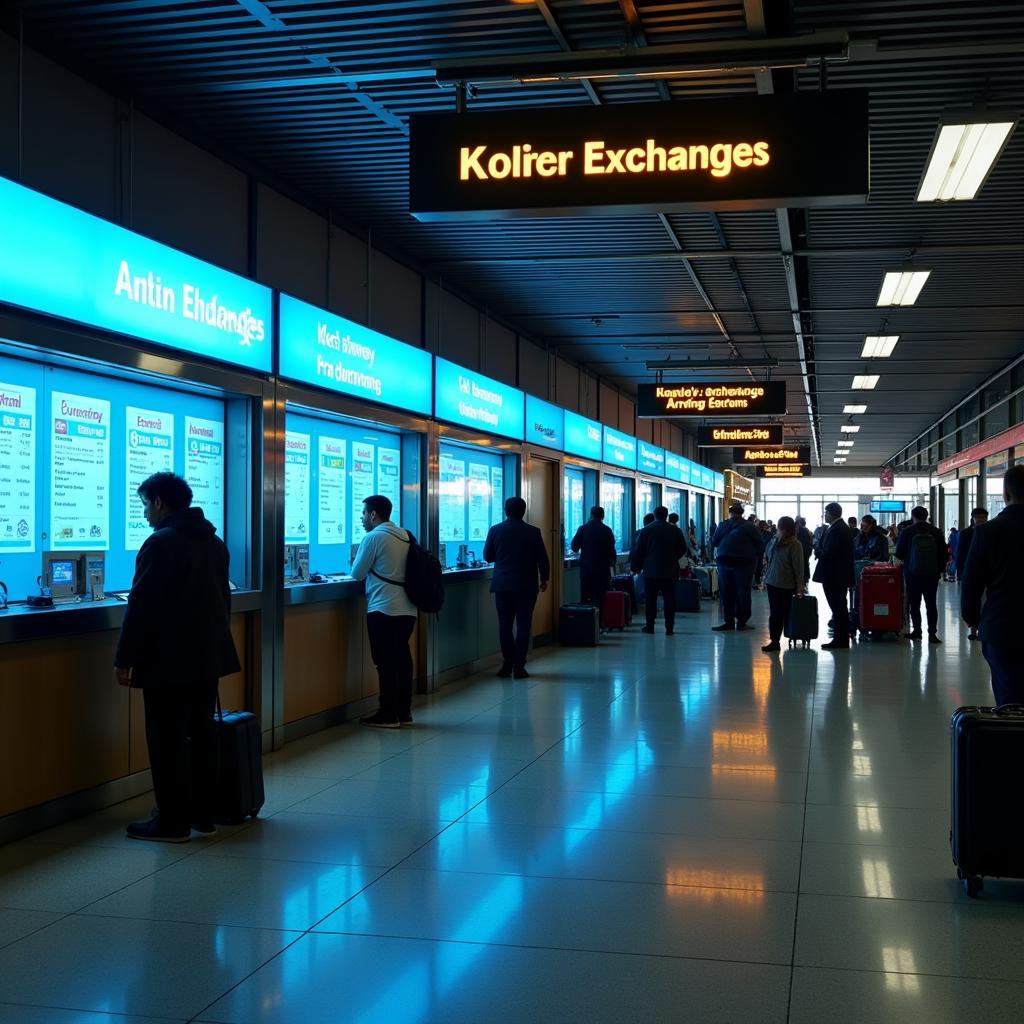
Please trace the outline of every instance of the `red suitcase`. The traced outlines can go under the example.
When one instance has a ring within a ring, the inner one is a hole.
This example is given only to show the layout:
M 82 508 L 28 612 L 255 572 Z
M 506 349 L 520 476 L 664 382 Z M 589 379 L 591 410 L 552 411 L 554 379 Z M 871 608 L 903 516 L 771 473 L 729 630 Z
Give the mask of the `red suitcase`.
M 903 627 L 903 585 L 901 568 L 885 563 L 877 563 L 864 567 L 858 582 L 857 602 L 859 614 L 859 625 L 862 632 L 879 633 L 900 633 Z
M 601 610 L 601 627 L 607 629 L 624 630 L 629 623 L 630 618 L 629 595 L 622 591 L 609 590 L 604 595 Z

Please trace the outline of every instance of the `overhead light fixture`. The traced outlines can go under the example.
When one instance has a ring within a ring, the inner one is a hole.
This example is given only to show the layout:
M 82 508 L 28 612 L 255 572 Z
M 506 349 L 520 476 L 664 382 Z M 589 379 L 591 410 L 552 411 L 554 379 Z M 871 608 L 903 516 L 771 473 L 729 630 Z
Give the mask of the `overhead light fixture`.
M 883 280 L 876 305 L 880 307 L 893 306 L 909 306 L 914 304 L 930 275 L 932 270 L 918 270 L 906 269 L 898 271 L 886 271 Z
M 844 464 L 847 460 L 844 458 L 837 457 L 833 458 L 833 462 L 837 464 Z
M 837 447 L 844 448 L 852 448 L 855 442 L 853 441 L 848 441 L 842 440 L 837 443 Z
M 862 352 L 860 358 L 887 358 L 891 355 L 899 339 L 898 335 L 893 336 L 866 336 Z
M 851 386 L 852 390 L 871 390 L 875 388 L 879 380 L 879 375 L 855 375 Z
M 712 369 L 730 369 L 743 370 L 749 368 L 771 368 L 779 366 L 779 360 L 774 357 L 737 358 L 692 360 L 667 358 L 659 360 L 646 360 L 646 369 L 656 371 L 672 370 L 681 371 L 700 371 Z
M 1011 134 L 1016 122 L 1014 118 L 978 106 L 971 110 L 949 112 L 942 118 L 916 198 L 920 202 L 943 202 L 969 200 L 976 196 Z
M 861 429 L 859 425 L 844 424 L 840 426 L 841 433 L 857 433 Z
M 867 406 L 863 404 L 851 404 L 844 406 L 843 412 L 849 414 L 862 414 L 866 412 Z

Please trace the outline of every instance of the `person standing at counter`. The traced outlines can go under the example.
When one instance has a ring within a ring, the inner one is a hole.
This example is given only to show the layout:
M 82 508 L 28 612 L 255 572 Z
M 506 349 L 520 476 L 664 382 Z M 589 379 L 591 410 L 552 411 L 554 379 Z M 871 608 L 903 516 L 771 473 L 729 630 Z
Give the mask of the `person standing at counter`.
M 115 657 L 116 683 L 143 689 L 145 726 L 157 812 L 149 821 L 128 824 L 127 833 L 130 838 L 159 842 L 188 843 L 193 828 L 200 833 L 215 832 L 213 800 L 219 768 L 214 718 L 219 679 L 241 669 L 230 629 L 229 553 L 201 509 L 191 507 L 193 492 L 185 480 L 169 471 L 150 475 L 138 488 L 146 519 L 153 531 L 139 551 Z
M 600 608 L 617 560 L 614 532 L 604 522 L 605 510 L 600 505 L 591 508 L 591 518 L 587 523 L 580 526 L 571 542 L 571 550 L 580 554 L 579 560 L 581 595 L 581 603 L 594 605 Z
M 413 724 L 411 709 L 413 685 L 413 664 L 409 643 L 417 618 L 417 609 L 408 596 L 404 587 L 407 559 L 412 541 L 409 533 L 391 521 L 392 503 L 385 495 L 371 495 L 364 500 L 361 519 L 365 532 L 351 569 L 351 575 L 358 580 L 366 580 L 367 626 L 372 657 L 379 677 L 379 708 L 374 714 L 359 719 L 367 727 L 394 729 Z
M 711 628 L 717 632 L 745 630 L 751 614 L 751 592 L 756 563 L 763 557 L 761 534 L 754 522 L 743 518 L 744 507 L 736 501 L 728 509 L 729 519 L 718 526 L 713 536 L 711 546 L 716 555 L 723 616 L 723 623 Z
M 524 522 L 526 503 L 521 497 L 509 497 L 504 504 L 506 520 L 490 528 L 484 545 L 483 559 L 494 564 L 490 590 L 494 594 L 499 627 L 499 636 L 503 663 L 497 674 L 501 677 L 528 678 L 529 674 L 525 667 L 530 643 L 533 613 L 539 591 L 546 592 L 550 576 L 550 565 L 540 529 Z

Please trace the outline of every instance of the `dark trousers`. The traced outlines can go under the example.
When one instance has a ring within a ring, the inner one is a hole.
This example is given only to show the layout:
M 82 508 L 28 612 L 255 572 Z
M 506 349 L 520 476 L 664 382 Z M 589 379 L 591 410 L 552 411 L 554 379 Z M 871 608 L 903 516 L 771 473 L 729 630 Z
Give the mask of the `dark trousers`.
M 646 625 L 647 629 L 653 629 L 657 612 L 657 601 L 659 592 L 662 596 L 666 631 L 674 630 L 674 621 L 676 609 L 676 581 L 672 579 L 645 577 L 645 611 Z
M 1024 643 L 1020 643 L 1008 645 L 983 642 L 982 647 L 983 654 L 990 667 L 992 679 L 992 687 L 996 706 L 1011 703 L 1024 703 Z
M 754 564 L 725 564 L 718 562 L 720 593 L 724 623 L 732 625 L 745 625 L 751 616 L 751 591 L 754 572 Z
M 580 577 L 581 595 L 581 603 L 593 605 L 600 608 L 602 604 L 604 595 L 610 587 L 610 576 L 608 571 L 581 569 Z
M 379 680 L 379 704 L 382 715 L 390 719 L 410 716 L 413 684 L 413 663 L 409 641 L 416 623 L 415 616 L 392 616 L 379 612 L 371 612 L 366 616 L 372 658 L 377 669 Z
M 937 606 L 937 593 L 939 578 L 921 578 L 906 573 L 904 578 L 906 583 L 908 604 L 913 630 L 921 631 L 921 615 L 920 602 L 924 599 L 926 610 L 929 635 L 937 632 L 938 611 Z
M 831 612 L 833 632 L 833 642 L 846 645 L 849 641 L 849 629 L 848 588 L 843 586 L 824 585 L 825 596 Z
M 208 680 L 180 686 L 143 687 L 145 727 L 156 804 L 162 824 L 174 831 L 187 830 L 192 821 L 205 823 L 213 821 L 218 777 L 218 748 L 214 718 L 218 680 Z
M 772 642 L 778 642 L 781 638 L 789 615 L 790 609 L 795 593 L 795 589 L 781 588 L 768 584 L 767 589 L 770 609 L 769 620 L 769 635 Z
M 516 668 L 523 668 L 526 662 L 530 644 L 533 613 L 537 600 L 537 592 L 526 593 L 511 591 L 494 593 L 499 629 L 499 640 L 504 664 Z

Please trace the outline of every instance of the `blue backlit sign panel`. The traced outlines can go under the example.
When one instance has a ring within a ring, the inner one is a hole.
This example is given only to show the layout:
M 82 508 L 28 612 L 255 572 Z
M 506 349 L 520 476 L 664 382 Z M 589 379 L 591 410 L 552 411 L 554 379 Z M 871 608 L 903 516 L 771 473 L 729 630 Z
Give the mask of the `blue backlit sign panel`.
M 665 461 L 666 453 L 664 449 L 650 444 L 642 440 L 637 440 L 637 467 L 639 471 L 661 477 L 665 476 Z
M 603 462 L 627 469 L 636 469 L 636 461 L 637 455 L 635 438 L 605 426 L 603 432 Z
M 665 453 L 665 474 L 666 478 L 672 481 L 684 483 L 689 483 L 689 472 L 684 466 L 685 460 L 680 456 L 667 450 Z
M 431 414 L 431 356 L 428 352 L 396 340 L 282 293 L 279 308 L 279 370 L 282 376 L 358 398 L 365 399 L 427 415 Z
M 523 392 L 478 373 L 438 357 L 435 360 L 435 413 L 436 417 L 453 423 L 518 440 L 524 439 L 524 396 Z
M 713 475 L 713 489 L 718 494 L 724 494 L 724 475 L 716 472 Z
M 268 374 L 272 363 L 272 290 L 0 177 L 0 301 Z
M 559 450 L 564 449 L 564 411 L 559 407 L 528 394 L 525 399 L 526 407 L 525 441 Z
M 564 411 L 565 452 L 582 457 L 600 461 L 602 454 L 602 426 L 597 422 L 570 411 Z
M 699 486 L 707 490 L 712 490 L 714 483 L 714 475 L 712 471 L 704 467 L 694 467 L 699 471 L 700 477 Z

